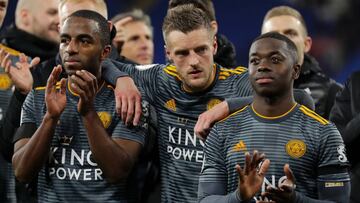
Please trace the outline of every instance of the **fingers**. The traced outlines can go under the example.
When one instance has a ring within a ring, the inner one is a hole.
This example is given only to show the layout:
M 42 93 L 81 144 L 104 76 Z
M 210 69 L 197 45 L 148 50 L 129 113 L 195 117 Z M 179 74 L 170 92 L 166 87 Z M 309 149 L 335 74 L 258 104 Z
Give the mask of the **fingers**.
M 251 157 L 249 152 L 246 152 L 245 155 L 245 167 L 244 165 L 245 170 L 245 174 L 249 174 L 249 173 L 251 169 L 250 170 L 251 164 Z
M 265 159 L 261 165 L 259 170 L 258 173 L 260 176 L 265 176 L 265 175 L 267 172 L 270 166 L 270 161 L 269 159 Z
M 116 112 L 121 118 L 121 113 L 122 101 L 122 97 L 117 95 L 116 93 L 115 97 L 116 103 Z
M 140 97 L 136 97 L 135 100 L 135 113 L 133 123 L 134 126 L 137 126 L 140 120 L 142 114 L 142 110 L 141 97 L 139 96 Z
M 130 125 L 133 119 L 136 106 L 135 108 L 135 102 L 134 98 L 132 98 L 130 97 L 127 102 L 127 108 L 128 106 L 127 110 L 125 122 L 126 125 Z
M 61 65 L 59 65 L 55 67 L 54 68 L 51 73 L 47 81 L 46 89 L 46 93 L 51 93 L 51 91 L 55 89 L 55 87 L 58 77 L 59 77 L 62 70 Z
M 239 176 L 239 179 L 240 183 L 243 183 L 245 179 L 244 177 L 245 175 L 240 165 L 238 164 L 237 163 L 235 167 L 237 172 Z
M 62 94 L 66 94 L 66 79 L 64 78 L 62 78 L 60 82 L 60 93 Z
M 295 184 L 296 180 L 295 181 L 295 177 L 291 169 L 290 168 L 289 164 L 285 164 L 284 167 L 284 172 L 286 176 L 288 181 L 291 181 L 292 184 Z
M 32 60 L 30 63 L 30 68 L 31 68 L 37 65 L 38 63 L 39 65 L 40 59 L 39 57 L 36 57 L 33 59 Z
M 121 119 L 125 122 L 127 118 L 126 119 L 128 107 L 128 100 L 126 98 L 122 97 L 121 102 Z
M 197 136 L 202 139 L 205 140 L 210 131 L 211 126 L 207 119 L 206 112 L 205 112 L 201 114 L 200 114 L 198 118 L 197 122 L 194 128 L 194 131 Z

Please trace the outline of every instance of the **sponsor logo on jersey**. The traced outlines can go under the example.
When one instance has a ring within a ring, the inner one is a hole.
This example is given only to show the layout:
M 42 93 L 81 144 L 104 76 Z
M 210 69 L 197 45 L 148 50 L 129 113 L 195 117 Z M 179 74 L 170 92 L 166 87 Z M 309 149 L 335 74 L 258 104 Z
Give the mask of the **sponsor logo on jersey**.
M 12 84 L 11 80 L 8 76 L 7 74 L 0 74 L 0 90 L 6 90 L 10 88 Z
M 337 151 L 339 155 L 338 158 L 339 161 L 343 163 L 347 162 L 348 160 L 346 156 L 345 147 L 344 145 L 341 145 L 337 147 Z
M 344 185 L 344 183 L 342 182 L 325 182 L 325 186 L 326 188 L 333 187 L 343 187 Z
M 293 139 L 295 140 L 290 140 L 286 145 L 286 150 L 287 154 L 294 158 L 299 158 L 303 156 L 305 154 L 306 150 L 306 144 L 301 140 Z
M 108 112 L 102 111 L 104 112 L 97 112 L 98 115 L 104 127 L 104 128 L 108 128 L 110 126 L 111 122 L 111 116 Z
M 59 136 L 58 138 L 61 145 L 69 146 L 71 143 L 73 139 L 73 136 L 69 136 L 65 135 L 63 136 Z
M 247 151 L 247 148 L 244 142 L 245 141 L 240 140 L 242 141 L 240 141 L 233 147 L 232 151 L 234 152 Z
M 174 99 L 172 99 L 168 100 L 165 104 L 165 106 L 166 108 L 175 112 L 176 110 L 176 104 Z
M 217 99 L 212 99 L 208 102 L 207 106 L 207 110 L 209 110 L 215 106 L 216 105 L 222 102 L 221 100 Z

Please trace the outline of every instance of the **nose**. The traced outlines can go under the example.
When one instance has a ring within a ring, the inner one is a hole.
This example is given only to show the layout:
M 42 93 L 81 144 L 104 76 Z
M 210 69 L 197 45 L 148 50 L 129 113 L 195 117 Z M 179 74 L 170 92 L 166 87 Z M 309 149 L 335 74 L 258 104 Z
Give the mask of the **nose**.
M 140 44 L 141 49 L 144 49 L 145 50 L 150 48 L 150 44 L 153 42 L 149 39 L 145 38 L 141 38 L 139 42 Z
M 199 61 L 197 54 L 193 51 L 191 51 L 189 55 L 189 64 L 192 66 L 198 65 Z
M 70 41 L 67 46 L 65 50 L 69 55 L 74 54 L 78 52 L 78 47 L 77 43 L 73 40 L 70 40 Z
M 257 71 L 260 72 L 267 72 L 271 71 L 271 69 L 267 62 L 265 61 L 267 60 L 261 60 L 261 61 L 258 66 Z

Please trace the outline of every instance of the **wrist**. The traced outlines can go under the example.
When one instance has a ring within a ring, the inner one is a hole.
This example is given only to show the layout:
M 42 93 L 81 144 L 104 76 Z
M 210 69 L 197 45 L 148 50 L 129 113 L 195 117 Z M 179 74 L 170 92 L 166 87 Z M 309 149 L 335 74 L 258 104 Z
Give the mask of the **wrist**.
M 48 122 L 56 124 L 58 121 L 60 117 L 60 115 L 52 115 L 48 112 L 46 112 L 43 119 L 44 122 Z

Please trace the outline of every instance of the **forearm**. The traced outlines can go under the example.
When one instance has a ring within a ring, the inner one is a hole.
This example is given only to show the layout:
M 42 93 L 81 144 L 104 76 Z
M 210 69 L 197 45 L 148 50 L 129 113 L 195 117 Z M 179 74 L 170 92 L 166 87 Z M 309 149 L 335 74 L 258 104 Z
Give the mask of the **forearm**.
M 252 203 L 256 201 L 254 200 L 244 201 L 237 197 L 237 191 L 236 191 L 226 195 L 211 195 L 206 197 L 201 200 L 200 199 L 200 203 Z
M 128 77 L 128 74 L 121 71 L 112 63 L 110 59 L 106 59 L 102 64 L 102 76 L 105 81 L 114 86 L 115 86 L 118 78 L 121 77 Z
M 332 186 L 326 186 L 326 182 L 321 182 L 318 182 L 318 199 L 313 199 L 302 194 L 298 192 L 296 192 L 296 196 L 295 201 L 294 203 L 348 203 L 350 198 L 350 181 L 329 181 L 329 183 L 336 183 Z
M 226 99 L 227 104 L 228 102 L 229 114 L 231 114 L 235 112 L 240 109 L 249 104 L 253 101 L 253 96 L 249 96 L 247 97 L 239 97 Z
M 87 113 L 87 115 L 82 117 L 87 134 L 89 143 L 93 158 L 94 158 L 98 165 L 102 170 L 108 182 L 117 182 L 126 178 L 129 173 L 134 161 L 132 160 L 130 155 L 110 137 L 104 128 L 102 123 L 95 111 L 91 111 Z
M 24 139 L 18 141 L 15 145 L 15 152 L 12 159 L 15 175 L 19 181 L 27 182 L 37 176 L 37 174 L 43 166 L 46 161 L 48 160 L 51 142 L 55 129 L 58 119 L 54 119 L 45 114 L 44 118 L 41 124 L 32 137 L 29 139 Z M 28 140 L 28 141 L 24 142 L 24 140 Z M 19 147 L 23 143 L 25 144 Z
M 238 195 L 238 190 L 235 190 L 234 192 L 227 194 L 226 189 L 226 182 L 202 182 L 200 177 L 200 180 L 198 188 L 198 192 L 199 202 L 204 203 L 246 203 L 255 202 L 255 200 L 251 199 L 247 201 L 241 200 L 241 198 L 239 194 Z

